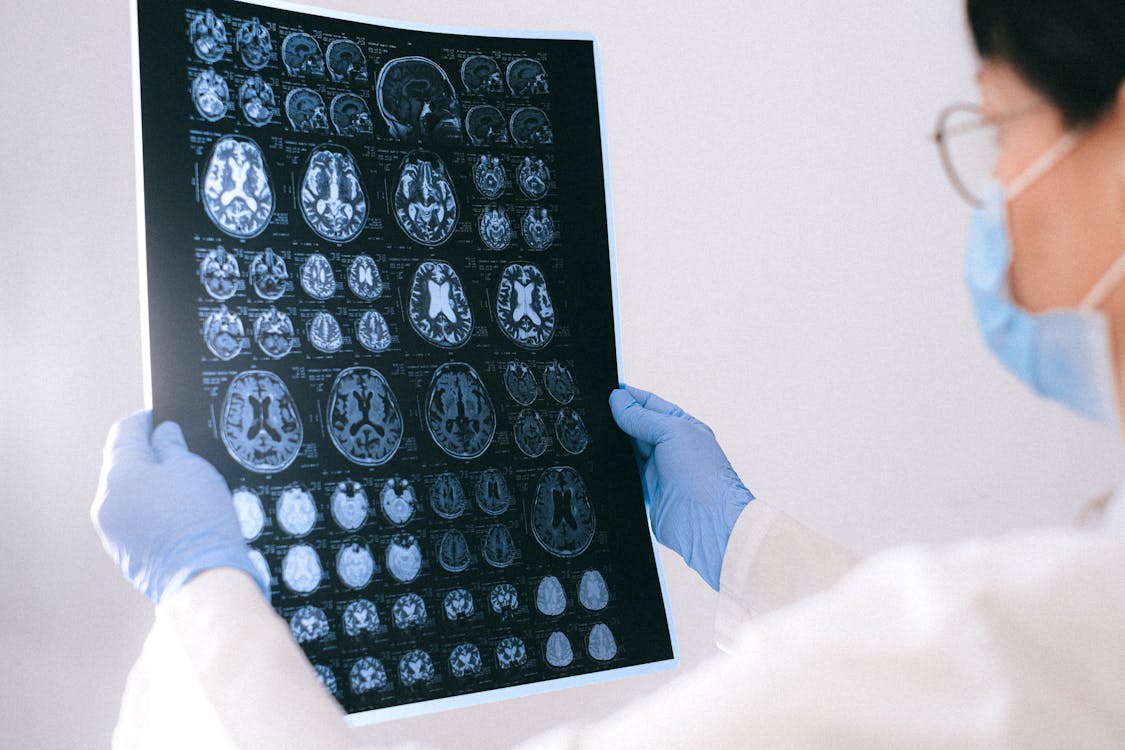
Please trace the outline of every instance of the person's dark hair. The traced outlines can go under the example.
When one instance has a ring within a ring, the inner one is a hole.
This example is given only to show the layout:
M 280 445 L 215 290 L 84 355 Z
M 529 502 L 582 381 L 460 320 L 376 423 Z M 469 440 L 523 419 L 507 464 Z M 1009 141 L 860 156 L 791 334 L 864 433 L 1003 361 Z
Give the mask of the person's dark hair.
M 1001 59 L 1013 65 L 1027 81 L 1061 110 L 1067 125 L 1074 127 L 1092 124 L 1109 110 L 1125 77 L 1125 0 L 967 0 L 967 14 L 976 48 L 981 57 Z

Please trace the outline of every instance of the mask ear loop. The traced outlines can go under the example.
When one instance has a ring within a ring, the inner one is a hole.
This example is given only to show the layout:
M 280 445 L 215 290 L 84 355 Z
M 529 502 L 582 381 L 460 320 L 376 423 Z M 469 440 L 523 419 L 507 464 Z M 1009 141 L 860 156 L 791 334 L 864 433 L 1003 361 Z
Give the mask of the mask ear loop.
M 1077 131 L 1069 131 L 1060 138 L 1051 148 L 1028 167 L 1009 184 L 1004 190 L 1005 200 L 1010 201 L 1038 179 L 1066 154 L 1075 148 L 1081 139 L 1081 133 Z
M 1113 289 L 1125 279 L 1125 253 L 1117 258 L 1117 259 L 1095 284 L 1085 296 L 1079 306 L 1084 309 L 1094 309 L 1099 306 Z

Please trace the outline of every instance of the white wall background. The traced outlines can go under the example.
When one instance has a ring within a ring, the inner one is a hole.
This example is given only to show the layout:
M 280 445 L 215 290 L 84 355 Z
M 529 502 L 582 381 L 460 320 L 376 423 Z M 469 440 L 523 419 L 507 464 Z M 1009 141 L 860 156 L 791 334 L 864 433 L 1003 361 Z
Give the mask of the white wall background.
M 1067 522 L 1085 499 L 1114 485 L 1123 465 L 1118 439 L 1029 396 L 993 363 L 977 336 L 959 278 L 966 209 L 946 184 L 928 136 L 942 104 L 972 95 L 973 64 L 959 0 L 857 0 L 844 4 L 774 0 L 603 2 L 321 0 L 328 7 L 414 21 L 592 31 L 601 41 L 616 224 L 625 369 L 629 381 L 665 394 L 712 424 L 747 484 L 813 527 L 867 554 L 901 541 L 942 541 L 1036 524 Z M 107 426 L 141 404 L 127 3 L 3 2 L 5 62 L 0 68 L 0 212 L 4 246 L 0 268 L 0 350 L 3 361 L 0 567 L 5 583 L 0 610 L 0 722 L 6 747 L 85 748 L 107 746 L 123 681 L 151 620 L 150 606 L 124 584 L 103 554 L 87 519 Z M 504 746 L 564 719 L 599 717 L 671 679 L 662 675 L 386 725 L 373 736 L 399 740 L 422 736 L 439 746 L 479 745 Z M 665 559 L 686 671 L 711 653 L 712 592 L 668 552 Z

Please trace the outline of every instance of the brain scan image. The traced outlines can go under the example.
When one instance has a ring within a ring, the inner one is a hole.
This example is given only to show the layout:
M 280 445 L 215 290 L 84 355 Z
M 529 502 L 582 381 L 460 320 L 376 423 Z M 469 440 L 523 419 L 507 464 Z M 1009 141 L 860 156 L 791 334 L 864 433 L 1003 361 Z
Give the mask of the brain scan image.
M 579 584 L 578 591 L 579 601 L 585 609 L 597 612 L 607 606 L 609 599 L 609 592 L 603 576 L 598 570 L 587 570 L 583 574 Z
M 429 487 L 429 499 L 431 507 L 438 516 L 450 520 L 460 517 L 469 506 L 462 486 L 458 478 L 452 472 L 444 472 L 436 477 Z
M 608 626 L 603 623 L 597 623 L 590 631 L 587 638 L 587 651 L 592 658 L 599 661 L 610 661 L 617 653 L 617 644 L 613 635 Z
M 243 540 L 252 541 L 262 534 L 265 523 L 265 512 L 259 496 L 252 491 L 244 487 L 240 487 L 232 493 L 232 501 L 239 524 Z
M 352 93 L 343 93 L 333 97 L 330 104 L 330 117 L 333 127 L 339 135 L 350 136 L 369 135 L 373 134 L 373 126 L 369 110 L 364 99 Z
M 284 38 L 281 48 L 281 59 L 289 75 L 304 75 L 316 77 L 324 77 L 324 60 L 322 51 L 318 42 L 310 35 L 300 32 L 294 32 Z
M 542 455 L 547 449 L 549 442 L 547 427 L 538 413 L 528 408 L 520 411 L 513 421 L 513 433 L 516 444 L 520 451 L 531 458 L 536 458 Z
M 437 546 L 437 558 L 442 568 L 451 573 L 463 572 L 469 566 L 471 559 L 468 542 L 463 534 L 454 528 L 445 532 Z
M 223 77 L 211 69 L 206 69 L 198 74 L 193 81 L 192 94 L 196 109 L 204 119 L 213 122 L 222 118 L 226 113 L 230 105 L 230 95 L 228 85 Z
M 251 76 L 245 80 L 239 88 L 239 104 L 245 119 L 252 126 L 261 127 L 270 123 L 273 117 L 273 110 L 276 105 L 276 98 L 272 87 L 259 76 Z
M 555 436 L 560 446 L 568 453 L 576 455 L 582 453 L 587 447 L 589 443 L 589 435 L 581 416 L 573 408 L 565 407 L 560 410 L 555 422 Z
M 339 698 L 340 694 L 337 682 L 334 674 L 330 667 L 323 665 L 313 665 L 319 680 L 335 697 Z
M 274 301 L 280 298 L 284 293 L 288 279 L 288 270 L 284 259 L 268 247 L 265 251 L 257 253 L 251 261 L 249 272 L 250 282 L 256 293 L 261 298 L 268 301 Z
M 442 244 L 451 237 L 455 227 L 458 211 L 455 193 L 445 165 L 437 155 L 427 151 L 415 150 L 405 156 L 393 196 L 393 205 L 396 221 L 408 238 L 421 244 L 432 247 Z
M 521 192 L 530 199 L 537 200 L 543 197 L 548 192 L 550 177 L 550 170 L 542 159 L 531 156 L 525 156 L 518 170 L 517 181 Z
M 282 581 L 293 592 L 299 594 L 308 594 L 312 592 L 319 586 L 322 575 L 322 567 L 316 551 L 310 546 L 306 544 L 299 544 L 290 548 L 286 553 L 282 562 Z
M 334 316 L 330 312 L 322 311 L 317 313 L 308 325 L 308 338 L 314 348 L 324 353 L 333 353 L 339 350 L 343 343 L 342 331 Z
M 373 635 L 377 633 L 380 627 L 380 620 L 375 605 L 367 599 L 359 599 L 349 603 L 345 609 L 342 617 L 345 634 L 355 639 L 365 635 Z
M 244 65 L 253 70 L 259 70 L 263 68 L 269 63 L 272 43 L 271 36 L 268 30 L 256 17 L 240 25 L 236 37 L 236 47 Z
M 351 543 L 341 547 L 336 557 L 336 567 L 340 580 L 351 589 L 362 589 L 370 583 L 375 570 L 375 564 L 371 553 L 367 546 L 356 543 Z
M 215 14 L 212 10 L 208 9 L 203 13 L 196 15 L 189 26 L 189 37 L 194 50 L 198 57 L 205 62 L 212 63 L 216 62 L 223 57 L 228 39 L 225 25 Z
M 492 588 L 489 595 L 489 601 L 492 611 L 496 614 L 501 615 L 505 615 L 513 613 L 519 608 L 518 594 L 516 589 L 513 585 L 506 583 L 501 583 Z
M 387 322 L 382 314 L 374 310 L 366 310 L 356 323 L 356 339 L 365 349 L 377 353 L 385 351 L 391 346 L 392 338 Z
M 347 275 L 347 283 L 349 288 L 355 296 L 364 301 L 373 301 L 382 295 L 384 288 L 384 283 L 375 260 L 369 255 L 362 254 L 355 257 L 349 265 Z
M 327 413 L 327 428 L 334 445 L 348 460 L 363 466 L 381 465 L 390 459 L 397 451 L 403 435 L 403 422 L 398 403 L 385 378 L 376 369 L 365 367 L 352 367 L 342 371 L 336 378 L 328 400 Z
M 505 168 L 497 156 L 482 154 L 474 164 L 472 174 L 475 187 L 482 196 L 489 199 L 494 199 L 500 196 L 503 192 L 507 183 L 507 176 Z
M 433 375 L 426 398 L 426 425 L 433 440 L 443 451 L 454 458 L 471 459 L 481 456 L 492 442 L 496 426 L 496 416 L 492 401 L 483 382 L 473 368 L 463 363 L 451 362 L 440 366 Z
M 558 402 L 565 405 L 571 402 L 576 394 L 576 388 L 570 369 L 553 360 L 546 366 L 543 376 L 544 383 L 548 393 Z
M 509 63 L 506 70 L 506 79 L 511 93 L 516 96 L 525 96 L 543 94 L 547 94 L 549 89 L 546 72 L 543 66 L 539 61 L 528 58 L 519 58 Z
M 308 256 L 302 266 L 300 272 L 300 278 L 301 286 L 307 294 L 315 299 L 323 301 L 328 299 L 335 293 L 336 281 L 330 264 L 326 256 L 317 253 Z
M 199 271 L 200 279 L 207 293 L 213 298 L 220 301 L 224 301 L 236 294 L 240 272 L 237 260 L 233 254 L 228 252 L 221 246 L 208 251 L 201 262 Z
M 284 357 L 290 353 L 296 341 L 295 329 L 289 316 L 272 306 L 255 319 L 253 330 L 254 338 L 260 350 L 270 358 L 277 359 Z
M 222 232 L 238 238 L 250 238 L 260 234 L 266 227 L 274 210 L 274 196 L 262 151 L 254 142 L 246 138 L 228 135 L 216 139 L 204 173 L 201 197 L 206 214 Z
M 420 544 L 413 535 L 404 533 L 394 534 L 386 549 L 385 560 L 387 569 L 396 580 L 403 583 L 408 583 L 414 580 L 420 574 L 422 563 L 422 556 Z
M 504 381 L 506 389 L 513 400 L 521 406 L 528 406 L 535 401 L 539 394 L 539 387 L 529 366 L 519 361 L 509 361 L 506 366 L 504 374 Z
M 386 688 L 389 684 L 385 669 L 378 659 L 371 657 L 364 657 L 357 660 L 352 666 L 349 672 L 350 687 L 353 694 L 361 694 Z
M 475 497 L 477 505 L 486 514 L 494 516 L 500 515 L 507 511 L 512 503 L 512 497 L 503 473 L 498 469 L 492 468 L 482 472 L 476 481 L 475 490 Z
M 555 310 L 542 272 L 534 265 L 517 263 L 507 266 L 503 272 L 498 286 L 495 308 L 498 325 L 505 336 L 518 346 L 532 350 L 544 348 L 550 340 L 555 330 Z
M 541 474 L 532 507 L 530 523 L 534 537 L 544 549 L 553 555 L 564 558 L 575 557 L 585 551 L 593 539 L 595 528 L 595 514 L 588 498 L 585 483 L 575 469 L 561 466 L 547 469 Z
M 514 112 L 508 124 L 512 131 L 512 138 L 518 146 L 537 146 L 554 142 L 554 136 L 551 132 L 551 122 L 547 117 L 547 113 L 537 107 L 521 107 Z
M 555 617 L 566 610 L 566 597 L 561 583 L 556 576 L 546 576 L 541 579 L 537 589 L 536 604 L 537 608 L 542 614 Z
M 399 682 L 402 686 L 407 688 L 436 679 L 436 670 L 429 654 L 422 649 L 414 649 L 405 653 L 401 658 L 398 666 Z
M 552 666 L 559 668 L 565 667 L 571 664 L 574 656 L 572 647 L 570 642 L 566 635 L 560 631 L 555 631 L 548 638 L 544 650 L 544 655 L 547 662 Z
M 483 671 L 483 667 L 479 651 L 476 646 L 470 643 L 461 643 L 450 652 L 449 659 L 451 674 L 458 679 L 479 674 Z
M 471 618 L 475 610 L 472 594 L 466 589 L 458 588 L 447 593 L 443 602 L 443 608 L 446 619 L 451 622 Z
M 285 103 L 285 113 L 292 129 L 297 132 L 306 133 L 327 133 L 329 120 L 326 107 L 321 95 L 312 89 L 302 87 L 291 90 L 286 96 Z
M 465 88 L 466 93 L 476 95 L 502 93 L 503 85 L 500 68 L 493 58 L 481 55 L 474 55 L 469 57 L 463 62 L 460 70 L 462 82 Z
M 487 563 L 496 568 L 502 568 L 507 567 L 515 561 L 517 554 L 515 543 L 508 528 L 502 524 L 494 524 L 486 529 L 481 538 L 481 544 L 482 554 Z
M 551 244 L 555 235 L 554 224 L 546 208 L 538 207 L 531 207 L 526 212 L 521 224 L 521 231 L 524 239 L 529 248 L 533 250 L 544 250 Z
M 210 313 L 203 323 L 203 337 L 208 349 L 220 360 L 227 361 L 238 355 L 241 351 L 245 333 L 242 321 L 235 313 L 231 312 L 223 305 L 220 310 Z
M 407 315 L 414 330 L 426 341 L 435 346 L 448 349 L 460 347 L 467 342 L 472 332 L 473 322 L 472 312 L 460 277 L 449 264 L 439 260 L 427 260 L 420 263 L 413 274 Z
M 443 69 L 431 60 L 423 57 L 411 56 L 393 59 L 382 67 L 376 83 L 376 99 L 379 110 L 387 124 L 390 136 L 400 141 L 440 144 L 460 144 L 460 115 L 459 104 L 452 85 Z
M 228 453 L 243 467 L 258 473 L 272 474 L 288 467 L 296 457 L 303 441 L 303 427 L 295 404 L 286 386 L 278 376 L 270 372 L 250 370 L 239 374 L 230 382 L 221 412 L 221 436 Z
M 417 509 L 416 494 L 413 487 L 409 481 L 399 477 L 386 480 L 380 493 L 380 504 L 385 517 L 393 524 L 400 526 L 404 525 L 412 519 Z
M 251 548 L 248 554 L 250 558 L 252 565 L 257 573 L 260 580 L 265 583 L 268 587 L 271 581 L 271 575 L 269 567 L 264 556 L 259 550 Z
M 512 227 L 505 210 L 501 207 L 492 205 L 484 207 L 478 222 L 478 230 L 482 241 L 490 250 L 502 250 L 510 243 L 512 236 Z
M 302 215 L 312 230 L 321 237 L 332 242 L 343 243 L 350 241 L 359 235 L 367 219 L 368 207 L 366 195 L 356 163 L 350 152 L 340 147 L 328 145 L 316 148 L 310 154 L 300 188 L 300 205 Z
M 392 619 L 396 628 L 402 630 L 413 627 L 421 627 L 425 622 L 427 618 L 426 608 L 423 600 L 418 594 L 408 593 L 397 598 L 392 607 Z
M 507 143 L 508 137 L 505 118 L 498 108 L 490 105 L 477 105 L 469 109 L 465 117 L 465 125 L 466 133 L 472 145 L 490 145 Z
M 278 524 L 284 532 L 292 536 L 299 537 L 305 536 L 312 530 L 316 520 L 316 508 L 312 495 L 307 489 L 295 484 L 287 487 L 283 490 L 277 503 L 276 512 Z
M 330 506 L 333 519 L 340 528 L 349 531 L 357 530 L 366 522 L 369 511 L 369 502 L 366 492 L 361 484 L 352 480 L 345 480 L 338 483 L 332 493 L 330 500 Z
M 314 606 L 303 606 L 290 617 L 290 628 L 293 636 L 297 643 L 306 643 L 327 636 L 329 632 L 329 623 L 324 611 Z
M 368 78 L 366 59 L 360 47 L 352 41 L 346 40 L 335 40 L 328 45 L 326 52 L 326 63 L 330 79 L 335 82 L 366 82 Z
M 527 661 L 526 649 L 523 641 L 519 637 L 510 636 L 502 639 L 497 644 L 495 652 L 499 667 L 504 670 L 516 668 L 524 665 Z

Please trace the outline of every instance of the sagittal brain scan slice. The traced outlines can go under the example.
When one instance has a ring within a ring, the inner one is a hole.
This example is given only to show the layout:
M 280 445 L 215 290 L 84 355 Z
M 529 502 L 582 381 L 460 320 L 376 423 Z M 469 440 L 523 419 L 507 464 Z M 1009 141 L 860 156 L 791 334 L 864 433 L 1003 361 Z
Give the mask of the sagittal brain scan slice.
M 535 265 L 514 263 L 505 268 L 498 285 L 495 307 L 497 322 L 503 334 L 518 346 L 533 350 L 541 349 L 550 341 L 555 329 L 555 310 L 542 272 Z
M 232 501 L 239 524 L 241 534 L 246 541 L 253 541 L 261 535 L 265 525 L 265 511 L 259 496 L 254 492 L 244 487 L 240 487 L 232 493 Z
M 340 528 L 347 531 L 353 531 L 359 529 L 366 522 L 369 511 L 369 502 L 367 494 L 362 485 L 351 479 L 337 483 L 330 498 L 330 506 L 333 519 Z
M 586 610 L 598 611 L 606 607 L 609 601 L 609 591 L 603 576 L 598 570 L 591 569 L 584 572 L 580 581 L 578 589 L 579 601 Z
M 534 402 L 539 394 L 539 387 L 529 366 L 522 362 L 513 360 L 507 363 L 504 374 L 504 381 L 506 389 L 513 400 L 521 406 L 528 406 Z
M 255 17 L 241 24 L 236 35 L 236 46 L 243 64 L 253 70 L 259 70 L 265 67 L 270 61 L 272 40 L 268 29 Z
M 517 145 L 526 147 L 553 143 L 553 135 L 550 121 L 545 112 L 535 107 L 523 107 L 514 111 L 509 121 L 509 124 L 513 140 Z
M 555 631 L 547 639 L 544 650 L 544 655 L 547 662 L 552 666 L 559 668 L 565 667 L 571 664 L 574 656 L 573 649 L 569 640 L 565 634 L 560 631 Z
M 507 173 L 499 157 L 488 154 L 482 154 L 474 164 L 472 174 L 475 187 L 482 196 L 489 199 L 495 199 L 503 193 L 507 183 Z
M 357 590 L 366 587 L 371 581 L 375 571 L 375 564 L 370 549 L 365 545 L 353 542 L 342 546 L 337 554 L 336 563 L 337 573 L 342 583 L 351 589 Z
M 332 442 L 344 457 L 361 466 L 381 465 L 392 458 L 398 448 L 403 436 L 403 420 L 396 398 L 383 375 L 373 368 L 359 366 L 345 369 L 337 376 L 328 398 L 326 425 Z
M 546 576 L 541 579 L 537 589 L 536 602 L 537 609 L 543 614 L 549 616 L 556 616 L 562 614 L 566 608 L 566 597 L 561 583 L 556 576 Z
M 393 205 L 396 221 L 407 237 L 416 242 L 430 247 L 442 244 L 451 237 L 455 227 L 458 211 L 455 193 L 445 165 L 437 155 L 428 151 L 415 150 L 405 155 L 393 197 Z
M 307 544 L 297 544 L 287 551 L 282 562 L 282 581 L 293 592 L 299 594 L 308 594 L 314 591 L 320 584 L 323 573 L 319 557 L 313 547 Z
M 579 413 L 570 407 L 563 407 L 559 412 L 555 422 L 555 436 L 560 446 L 568 453 L 576 455 L 585 451 L 589 443 L 589 434 Z
M 467 569 L 471 561 L 469 545 L 463 533 L 456 529 L 448 529 L 442 536 L 437 546 L 437 559 L 442 568 L 451 573 L 458 573 Z
M 440 366 L 433 375 L 426 398 L 426 425 L 433 440 L 443 451 L 454 458 L 471 459 L 482 455 L 492 442 L 496 426 L 496 416 L 492 401 L 482 380 L 475 370 L 465 363 L 451 362 Z
M 532 506 L 530 524 L 534 536 L 541 546 L 552 555 L 564 558 L 571 558 L 579 555 L 586 550 L 593 538 L 595 530 L 595 513 L 589 501 L 584 481 L 574 468 L 559 466 L 546 469 L 540 476 Z
M 452 649 L 449 656 L 450 671 L 455 678 L 462 678 L 479 674 L 484 670 L 479 650 L 476 646 L 470 643 L 462 643 Z
M 475 610 L 472 594 L 466 589 L 458 588 L 448 592 L 443 601 L 443 608 L 446 619 L 451 622 L 472 617 Z
M 366 58 L 358 45 L 349 40 L 335 40 L 328 45 L 326 52 L 326 60 L 328 72 L 332 82 L 366 82 L 368 78 Z
M 527 663 L 526 647 L 522 639 L 514 636 L 510 636 L 499 640 L 495 650 L 498 666 L 503 670 L 513 669 L 522 666 Z
M 503 473 L 499 469 L 491 468 L 484 471 L 478 476 L 475 486 L 475 497 L 477 505 L 484 513 L 493 516 L 501 515 L 508 510 L 512 503 L 512 496 Z
M 403 687 L 412 687 L 419 684 L 431 682 L 436 679 L 436 670 L 429 654 L 421 649 L 412 649 L 404 654 L 398 664 L 399 682 Z
M 600 661 L 610 661 L 617 655 L 617 643 L 612 633 L 607 625 L 603 623 L 597 623 L 590 631 L 587 638 L 587 650 L 591 658 Z
M 201 196 L 206 214 L 222 232 L 238 238 L 250 238 L 258 235 L 266 228 L 274 210 L 274 196 L 263 153 L 255 142 L 244 137 L 227 135 L 217 139 L 211 151 L 204 174 Z
M 394 534 L 387 546 L 385 554 L 385 561 L 387 569 L 394 579 L 402 583 L 408 583 L 414 580 L 419 575 L 422 565 L 421 545 L 413 535 L 405 533 Z
M 430 59 L 416 56 L 395 58 L 386 63 L 380 71 L 376 84 L 376 99 L 379 110 L 387 124 L 390 135 L 398 141 L 454 145 L 460 143 L 460 112 L 457 97 L 445 71 Z
M 306 643 L 327 636 L 329 632 L 329 625 L 327 617 L 322 609 L 307 604 L 296 611 L 290 618 L 290 630 L 297 643 Z
M 515 442 L 520 451 L 531 458 L 537 458 L 545 452 L 549 444 L 547 428 L 541 416 L 535 410 L 525 409 L 519 412 L 513 421 L 513 434 Z
M 528 58 L 519 58 L 509 63 L 506 70 L 507 85 L 514 96 L 528 96 L 548 93 L 548 83 L 546 71 L 539 61 Z
M 287 487 L 282 491 L 277 503 L 276 515 L 279 526 L 286 534 L 296 537 L 301 537 L 307 535 L 315 525 L 316 517 L 316 507 L 311 493 L 299 485 L 294 484 Z
M 326 311 L 321 311 L 315 315 L 308 325 L 308 339 L 314 348 L 324 353 L 333 353 L 339 350 L 343 344 L 343 334 L 338 322 L 332 314 Z
M 343 93 L 333 97 L 330 106 L 330 118 L 334 128 L 338 134 L 347 136 L 370 135 L 374 132 L 371 117 L 365 100 L 355 94 Z
M 429 491 L 429 499 L 431 507 L 439 517 L 450 520 L 460 517 L 468 507 L 468 502 L 462 485 L 456 475 L 450 472 L 443 472 L 433 479 Z
M 504 568 L 509 566 L 516 560 L 518 553 L 513 537 L 507 527 L 502 524 L 493 524 L 484 531 L 481 538 L 481 547 L 482 555 L 488 564 L 497 568 Z
M 260 350 L 270 358 L 279 359 L 289 354 L 292 350 L 296 341 L 295 329 L 289 316 L 272 306 L 255 319 L 253 330 L 254 338 Z
M 527 210 L 521 223 L 521 231 L 525 242 L 531 250 L 544 250 L 551 244 L 555 236 L 554 223 L 546 208 L 533 206 Z
M 506 120 L 500 110 L 490 105 L 478 105 L 470 108 L 465 117 L 465 127 L 470 143 L 477 146 L 507 143 L 508 139 Z
M 321 47 L 314 37 L 302 32 L 294 32 L 286 36 L 282 43 L 281 50 L 281 58 L 287 72 L 292 76 L 302 75 L 314 77 L 324 77 L 324 60 Z
M 198 57 L 205 62 L 212 63 L 216 62 L 223 57 L 228 39 L 225 24 L 209 9 L 202 13 L 197 14 L 189 26 L 189 37 L 194 50 Z
M 300 272 L 300 278 L 301 286 L 307 294 L 315 299 L 323 301 L 331 297 L 335 292 L 336 283 L 333 271 L 330 263 L 326 257 L 318 253 L 314 253 L 307 258 L 302 265 Z
M 517 175 L 517 181 L 522 194 L 533 200 L 537 200 L 543 197 L 549 191 L 550 171 L 544 160 L 534 156 L 525 156 L 520 165 Z
M 404 525 L 412 519 L 417 509 L 417 498 L 414 488 L 408 480 L 400 477 L 394 477 L 385 482 L 380 492 L 380 505 L 384 515 L 390 523 L 400 526 Z
M 576 387 L 570 369 L 556 361 L 552 361 L 546 366 L 543 376 L 544 383 L 549 395 L 561 404 L 567 404 L 571 402 L 576 394 Z
M 495 614 L 501 615 L 505 615 L 513 613 L 519 608 L 519 601 L 517 589 L 512 584 L 506 583 L 502 583 L 495 586 L 490 590 L 489 597 L 489 603 L 492 610 Z
M 472 312 L 460 277 L 449 264 L 438 260 L 427 260 L 419 264 L 412 277 L 407 315 L 414 330 L 426 341 L 435 346 L 452 349 L 464 345 L 471 335 L 473 324 Z
M 346 243 L 358 236 L 367 218 L 368 205 L 358 166 L 350 152 L 338 146 L 327 145 L 315 148 L 310 154 L 300 189 L 300 205 L 302 215 L 312 230 L 321 237 L 332 242 Z
M 349 672 L 349 676 L 351 692 L 355 694 L 361 694 L 388 688 L 388 679 L 383 665 L 378 659 L 371 657 L 364 657 L 357 660 L 352 666 Z
M 245 80 L 239 88 L 239 104 L 245 119 L 249 124 L 258 127 L 265 126 L 272 121 L 276 98 L 272 86 L 264 81 L 260 76 L 251 76 Z
M 303 440 L 303 428 L 298 410 L 286 386 L 277 375 L 266 371 L 251 370 L 239 374 L 229 384 L 221 412 L 221 438 L 231 457 L 246 469 L 258 473 L 271 474 L 287 468 L 297 456 Z
M 264 556 L 259 550 L 251 548 L 248 554 L 252 564 L 257 573 L 260 580 L 269 586 L 271 582 L 271 573 L 267 562 Z
M 268 301 L 274 301 L 278 299 L 284 294 L 288 280 L 288 270 L 285 260 L 268 247 L 265 251 L 257 253 L 251 261 L 249 272 L 250 282 L 256 294 L 261 298 Z
M 408 593 L 397 598 L 392 606 L 392 619 L 395 627 L 400 630 L 405 630 L 409 628 L 420 627 L 426 623 L 427 615 L 424 600 L 418 595 L 414 593 Z
M 227 361 L 235 357 L 241 352 L 245 334 L 244 326 L 238 315 L 229 311 L 224 304 L 220 309 L 209 314 L 203 324 L 203 338 L 208 349 L 220 360 Z
M 237 260 L 233 254 L 226 251 L 223 247 L 219 246 L 208 251 L 201 262 L 199 271 L 200 279 L 207 293 L 213 298 L 220 301 L 225 301 L 234 295 L 237 291 L 240 272 Z
M 380 621 L 375 604 L 366 599 L 359 599 L 349 603 L 346 608 L 342 617 L 345 634 L 352 638 L 356 638 L 366 635 L 373 635 L 377 633 L 380 627 Z
M 467 93 L 475 95 L 501 93 L 503 89 L 503 83 L 499 66 L 493 58 L 481 55 L 474 55 L 465 59 L 461 66 L 461 79 Z
M 364 301 L 373 301 L 382 295 L 384 288 L 383 280 L 375 260 L 369 255 L 362 254 L 355 257 L 349 265 L 347 275 L 348 287 L 355 296 Z
M 484 208 L 478 222 L 478 230 L 482 241 L 490 250 L 503 250 L 510 243 L 512 236 L 512 228 L 506 212 L 503 207 L 489 205 Z
M 361 315 L 356 324 L 356 339 L 365 349 L 377 353 L 385 351 L 392 345 L 392 339 L 389 327 L 383 315 L 376 310 L 367 310 Z
M 320 683 L 327 689 L 338 699 L 340 698 L 340 691 L 334 673 L 331 668 L 325 665 L 313 665 Z
M 230 105 L 230 95 L 227 81 L 212 69 L 207 69 L 200 72 L 195 78 L 192 85 L 192 94 L 196 109 L 205 120 L 214 122 L 224 117 Z
M 292 129 L 297 132 L 306 133 L 328 133 L 328 118 L 327 109 L 320 94 L 309 88 L 301 87 L 293 89 L 285 96 L 285 113 Z

